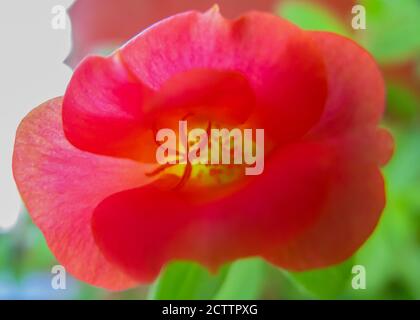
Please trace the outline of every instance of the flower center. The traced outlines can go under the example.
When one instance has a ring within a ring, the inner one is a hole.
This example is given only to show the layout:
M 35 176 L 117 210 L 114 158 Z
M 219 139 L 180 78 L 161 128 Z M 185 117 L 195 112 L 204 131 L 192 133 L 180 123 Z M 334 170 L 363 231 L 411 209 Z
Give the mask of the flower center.
M 263 142 L 263 136 L 255 135 L 256 140 L 254 140 L 251 129 L 239 130 L 241 129 L 222 129 L 218 126 L 208 122 L 206 126 L 202 125 L 188 132 L 187 121 L 183 120 L 179 122 L 178 135 L 171 129 L 161 129 L 155 136 L 158 146 L 156 155 L 159 166 L 147 175 L 152 176 L 167 174 L 179 177 L 178 183 L 174 188 L 181 189 L 187 184 L 196 187 L 206 187 L 219 186 L 231 184 L 247 175 L 247 165 L 261 165 L 264 151 Z

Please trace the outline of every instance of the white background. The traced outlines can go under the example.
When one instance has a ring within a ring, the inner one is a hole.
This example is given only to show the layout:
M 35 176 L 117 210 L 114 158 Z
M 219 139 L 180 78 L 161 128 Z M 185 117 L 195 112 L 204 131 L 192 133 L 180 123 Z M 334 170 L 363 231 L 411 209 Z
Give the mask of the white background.
M 0 164 L 0 232 L 11 228 L 16 222 L 22 204 L 13 179 L 11 166 L 14 140 L 17 126 L 21 120 L 29 111 L 50 98 L 63 95 L 72 71 L 63 63 L 71 48 L 71 27 L 69 19 L 67 18 L 66 28 L 57 30 L 52 28 L 52 20 L 54 16 L 51 9 L 58 5 L 68 8 L 73 0 L 0 0 L 0 7 Z

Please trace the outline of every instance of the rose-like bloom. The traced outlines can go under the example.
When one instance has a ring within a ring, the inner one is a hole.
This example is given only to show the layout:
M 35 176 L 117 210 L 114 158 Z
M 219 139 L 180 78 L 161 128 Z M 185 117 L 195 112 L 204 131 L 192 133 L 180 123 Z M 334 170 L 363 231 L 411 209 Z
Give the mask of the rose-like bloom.
M 393 145 L 391 135 L 377 126 L 384 109 L 384 80 L 371 56 L 351 40 L 329 33 L 304 31 L 284 20 L 270 14 L 251 12 L 235 20 L 223 19 L 216 7 L 205 13 L 192 11 L 173 16 L 147 29 L 109 57 L 90 56 L 78 66 L 63 98 L 50 100 L 34 110 L 23 120 L 17 132 L 13 168 L 16 181 L 23 199 L 34 221 L 44 233 L 49 246 L 59 261 L 76 277 L 97 286 L 119 289 L 154 280 L 164 264 L 176 259 L 196 261 L 214 271 L 228 261 L 250 256 L 260 256 L 279 267 L 297 271 L 324 267 L 339 263 L 352 255 L 373 232 L 385 204 L 384 182 L 379 169 L 390 157 Z M 189 126 L 203 128 L 261 128 L 265 130 L 265 170 L 260 176 L 245 176 L 241 166 L 195 164 L 164 166 L 156 164 L 156 129 L 176 128 L 179 121 L 187 118 Z

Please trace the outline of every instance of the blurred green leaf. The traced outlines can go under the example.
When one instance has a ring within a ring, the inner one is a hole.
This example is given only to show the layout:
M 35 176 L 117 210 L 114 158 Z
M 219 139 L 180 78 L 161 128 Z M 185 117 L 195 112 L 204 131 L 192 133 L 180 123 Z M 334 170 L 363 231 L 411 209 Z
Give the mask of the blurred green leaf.
M 204 268 L 195 263 L 185 262 L 173 262 L 164 269 L 156 282 L 151 289 L 148 297 L 149 299 L 160 300 L 172 299 L 176 300 L 193 299 L 211 299 L 217 291 L 224 279 L 227 271 L 229 268 L 228 266 L 221 269 L 218 275 L 212 275 Z
M 351 259 L 342 264 L 324 269 L 305 272 L 292 272 L 288 273 L 290 276 L 297 284 L 317 298 L 326 299 L 331 299 L 336 298 L 349 287 L 352 275 L 352 268 L 354 264 L 353 260 Z
M 387 111 L 391 114 L 403 119 L 409 120 L 416 116 L 417 113 L 420 108 L 420 103 L 415 95 L 408 89 L 399 83 L 389 82 L 387 85 Z
M 396 145 L 396 152 L 390 163 L 384 169 L 387 193 L 387 205 L 380 222 L 373 235 L 356 255 L 356 262 L 365 266 L 367 273 L 367 291 L 349 292 L 349 297 L 353 298 L 386 299 L 420 299 L 420 293 L 419 284 L 420 282 L 420 242 L 417 235 L 420 225 L 417 213 L 419 209 L 418 202 L 413 201 L 413 197 L 417 200 L 420 193 L 420 167 L 416 164 L 420 158 L 420 150 L 419 146 L 420 132 L 417 128 L 402 127 L 404 128 L 393 127 L 393 133 Z
M 217 275 L 212 275 L 204 268 L 194 263 L 186 262 L 173 262 L 167 266 L 151 289 L 148 298 L 161 300 L 170 299 L 182 300 L 185 299 L 254 299 L 258 298 L 261 292 L 264 280 L 265 273 L 265 263 L 260 259 L 254 258 L 237 261 L 228 266 L 223 267 Z
M 214 298 L 217 300 L 250 300 L 259 298 L 263 288 L 266 272 L 266 265 L 264 261 L 258 258 L 252 258 L 248 259 L 240 260 L 232 264 L 226 277 L 220 289 Z
M 278 9 L 279 15 L 298 25 L 303 29 L 335 32 L 342 35 L 349 36 L 349 33 L 343 23 L 330 11 L 325 8 L 310 2 L 304 3 L 299 3 L 288 1 L 281 4 Z
M 362 42 L 368 49 L 380 62 L 387 63 L 404 61 L 420 55 L 420 18 L 420 1 L 416 0 L 406 0 L 402 1 L 388 0 L 362 0 L 361 3 L 366 7 L 367 21 L 367 30 L 363 32 L 363 37 Z
M 9 261 L 8 260 L 8 253 L 10 245 L 9 243 L 9 239 L 7 238 L 7 234 L 1 234 L 0 232 L 0 270 L 5 270 L 8 266 Z
M 26 241 L 29 248 L 26 249 L 25 254 L 22 261 L 23 266 L 22 267 L 24 272 L 27 272 L 37 270 L 50 270 L 53 265 L 58 263 L 55 259 L 47 245 L 44 237 L 41 232 L 32 222 L 28 222 L 25 233 L 26 235 Z

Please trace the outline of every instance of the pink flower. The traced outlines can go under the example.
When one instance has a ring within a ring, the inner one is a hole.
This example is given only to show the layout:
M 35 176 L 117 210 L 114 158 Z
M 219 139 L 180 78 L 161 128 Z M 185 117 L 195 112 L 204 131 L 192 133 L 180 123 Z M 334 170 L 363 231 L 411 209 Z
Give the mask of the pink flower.
M 352 41 L 330 33 L 304 31 L 279 17 L 257 12 L 249 13 L 236 20 L 226 20 L 215 8 L 203 14 L 192 11 L 170 17 L 143 32 L 109 57 L 90 56 L 78 66 L 63 98 L 50 100 L 34 110 L 24 119 L 17 132 L 13 167 L 15 178 L 23 199 L 34 221 L 43 232 L 51 249 L 57 258 L 73 275 L 91 284 L 111 289 L 121 289 L 155 279 L 164 265 L 174 259 L 193 260 L 215 271 L 224 263 L 247 256 L 260 256 L 277 266 L 291 270 L 305 270 L 330 266 L 349 258 L 373 232 L 385 203 L 384 183 L 379 168 L 389 160 L 393 145 L 391 136 L 378 126 L 384 107 L 384 85 L 379 70 L 369 54 Z M 162 167 L 156 163 L 155 130 L 161 128 L 173 128 L 188 115 L 188 121 L 197 127 L 260 128 L 265 130 L 265 171 L 259 176 L 244 176 L 241 166 L 207 166 L 191 164 Z

